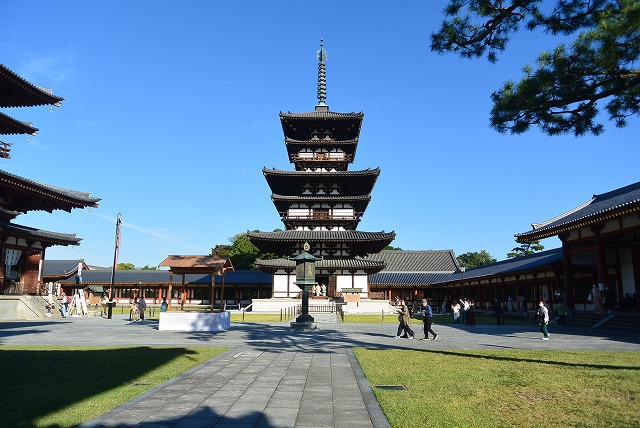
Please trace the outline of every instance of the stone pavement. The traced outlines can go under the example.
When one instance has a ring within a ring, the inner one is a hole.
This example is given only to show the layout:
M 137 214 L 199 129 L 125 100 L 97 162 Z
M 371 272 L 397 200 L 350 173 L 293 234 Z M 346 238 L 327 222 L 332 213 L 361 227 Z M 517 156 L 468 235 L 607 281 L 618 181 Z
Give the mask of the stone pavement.
M 91 318 L 5 322 L 0 322 L 0 345 L 49 344 L 131 346 L 205 346 L 226 347 L 230 350 L 87 423 L 82 427 L 236 427 L 389 427 L 388 422 L 352 352 L 354 346 L 381 349 L 410 349 L 444 352 L 467 349 L 614 350 L 640 351 L 640 339 L 637 335 L 594 330 L 550 327 L 551 340 L 543 341 L 536 325 L 478 325 L 474 327 L 433 326 L 439 336 L 437 341 L 395 339 L 396 324 L 360 324 L 340 323 L 335 315 L 314 315 L 321 329 L 307 332 L 290 330 L 288 323 L 232 323 L 230 331 L 213 333 L 159 331 L 157 322 L 128 322 L 124 316 L 115 315 L 113 319 Z M 413 326 L 419 338 L 422 325 L 417 321 Z

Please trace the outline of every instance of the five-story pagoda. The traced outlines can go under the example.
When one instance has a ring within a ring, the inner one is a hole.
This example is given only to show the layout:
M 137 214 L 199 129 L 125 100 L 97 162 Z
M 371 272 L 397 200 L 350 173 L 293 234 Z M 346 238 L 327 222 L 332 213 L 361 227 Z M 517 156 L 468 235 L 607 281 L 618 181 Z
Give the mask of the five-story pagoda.
M 318 103 L 311 113 L 279 113 L 290 163 L 295 165 L 295 171 L 289 171 L 263 168 L 263 173 L 272 192 L 272 199 L 287 230 L 272 232 L 248 232 L 248 237 L 261 251 L 274 253 L 286 257 L 295 257 L 301 253 L 306 242 L 310 247 L 309 253 L 322 259 L 316 263 L 318 287 L 331 297 L 342 290 L 359 291 L 362 297 L 368 297 L 367 275 L 381 271 L 385 265 L 383 261 L 363 260 L 367 255 L 378 253 L 395 239 L 395 232 L 361 232 L 356 229 L 371 199 L 371 192 L 380 173 L 380 168 L 355 171 L 348 171 L 348 167 L 354 160 L 364 113 L 340 113 L 331 111 L 326 103 L 326 64 L 327 54 L 322 42 L 317 54 L 318 64 Z M 261 270 L 274 274 L 273 297 L 294 297 L 301 291 L 295 284 L 295 262 L 287 258 L 270 260 L 257 260 L 256 264 Z

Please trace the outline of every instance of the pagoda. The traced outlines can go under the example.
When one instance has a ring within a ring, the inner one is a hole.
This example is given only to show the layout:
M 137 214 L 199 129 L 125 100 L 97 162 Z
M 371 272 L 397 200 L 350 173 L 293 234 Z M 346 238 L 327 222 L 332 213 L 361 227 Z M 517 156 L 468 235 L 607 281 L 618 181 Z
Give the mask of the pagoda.
M 73 191 L 42 183 L 0 170 L 0 294 L 37 294 L 41 285 L 46 248 L 56 245 L 78 245 L 81 239 L 72 234 L 57 233 L 17 224 L 13 221 L 18 215 L 37 210 L 45 211 L 62 210 L 69 212 L 74 208 L 96 207 L 100 198 L 91 197 L 90 193 Z M 32 84 L 0 63 L 0 108 L 13 108 L 49 105 L 58 107 L 64 98 L 53 95 L 52 91 Z M 35 135 L 38 130 L 29 123 L 20 121 L 0 112 L 0 135 Z M 0 141 L 0 158 L 9 159 L 11 143 Z
M 327 54 L 322 42 L 317 54 L 318 66 L 318 103 L 313 111 L 304 113 L 279 113 L 289 160 L 295 167 L 294 171 L 263 168 L 263 173 L 272 192 L 271 198 L 285 227 L 284 231 L 266 232 L 248 232 L 247 237 L 263 252 L 275 253 L 283 258 L 269 260 L 256 260 L 258 269 L 274 274 L 272 297 L 296 297 L 300 290 L 295 285 L 295 263 L 290 258 L 300 255 L 307 242 L 309 247 L 308 253 L 323 260 L 316 262 L 316 280 L 326 296 L 332 297 L 346 289 L 358 293 L 365 298 L 369 296 L 367 275 L 384 270 L 385 263 L 366 256 L 380 252 L 394 240 L 395 232 L 363 232 L 356 229 L 370 201 L 373 188 L 380 173 L 380 168 L 349 171 L 347 167 L 354 162 L 364 113 L 342 113 L 331 111 L 326 103 L 326 64 Z

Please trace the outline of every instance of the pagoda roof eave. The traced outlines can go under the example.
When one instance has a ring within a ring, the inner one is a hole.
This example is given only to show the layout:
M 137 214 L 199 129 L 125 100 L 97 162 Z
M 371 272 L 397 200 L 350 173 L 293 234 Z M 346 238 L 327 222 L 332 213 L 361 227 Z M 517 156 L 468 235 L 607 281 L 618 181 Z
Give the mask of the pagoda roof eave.
M 327 258 L 316 262 L 316 269 L 322 273 L 323 271 L 330 272 L 338 270 L 363 270 L 368 274 L 372 274 L 380 272 L 386 267 L 384 261 L 366 260 L 359 258 L 349 258 L 345 259 L 337 258 Z M 255 263 L 259 269 L 273 273 L 278 270 L 282 270 L 286 272 L 294 272 L 296 265 L 294 260 L 283 258 L 264 260 L 257 259 Z
M 280 116 L 281 120 L 331 120 L 354 119 L 358 119 L 362 120 L 364 116 L 363 112 L 342 113 L 330 111 L 315 111 L 300 113 L 287 112 L 287 113 L 281 111 Z
M 324 178 L 334 176 L 339 178 L 342 177 L 348 177 L 379 176 L 380 172 L 380 168 L 362 170 L 348 171 L 301 171 L 283 170 L 272 168 L 263 167 L 263 174 L 266 176 L 300 177 L 308 178 L 313 176 Z
M 63 97 L 55 96 L 52 91 L 32 84 L 24 79 L 4 65 L 0 63 L 0 90 L 3 94 L 0 100 L 0 107 L 4 108 L 37 106 L 46 105 L 52 105 L 59 106 L 64 99 Z
M 312 249 L 310 253 L 320 257 L 321 253 L 315 254 L 322 246 L 327 252 L 338 246 L 348 245 L 348 255 L 353 257 L 358 256 L 363 257 L 380 252 L 395 239 L 395 232 L 364 232 L 353 230 L 287 230 L 272 232 L 247 232 L 247 238 L 263 252 L 269 252 L 281 255 L 293 255 L 302 248 L 302 243 L 308 243 Z
M 29 123 L 20 121 L 13 118 L 1 112 L 0 113 L 0 135 L 36 135 L 39 129 L 34 127 Z
M 8 222 L 0 222 L 0 231 L 6 236 L 12 236 L 18 238 L 22 238 L 39 242 L 45 246 L 61 245 L 65 246 L 72 245 L 79 245 L 81 238 L 77 238 L 75 234 L 66 234 L 39 229 Z
M 97 202 L 102 199 L 91 197 L 89 192 L 80 192 L 49 185 L 25 178 L 0 170 L 0 198 L 5 200 L 4 209 L 22 212 L 26 212 L 32 210 L 43 210 L 51 212 L 55 209 L 60 209 L 70 212 L 72 208 L 97 207 Z M 21 194 L 25 196 L 17 199 L 15 194 Z
M 354 145 L 357 146 L 360 140 L 356 138 L 345 140 L 335 140 L 319 139 L 299 140 L 288 137 L 285 137 L 285 145 L 308 146 L 329 146 L 327 147 L 336 146 L 350 146 Z
M 287 242 L 291 241 L 302 242 L 336 242 L 340 243 L 345 242 L 364 242 L 380 240 L 385 240 L 391 238 L 395 238 L 395 231 L 387 232 L 383 231 L 377 232 L 351 231 L 320 231 L 298 230 L 284 230 L 286 231 L 264 232 L 247 232 L 248 237 L 258 240 L 266 240 L 276 242 Z

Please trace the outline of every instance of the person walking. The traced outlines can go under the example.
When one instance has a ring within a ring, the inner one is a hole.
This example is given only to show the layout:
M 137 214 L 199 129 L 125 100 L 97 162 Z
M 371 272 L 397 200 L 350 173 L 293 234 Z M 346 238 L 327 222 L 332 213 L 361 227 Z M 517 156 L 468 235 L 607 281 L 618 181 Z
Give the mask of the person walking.
M 70 302 L 70 300 L 68 296 L 63 292 L 62 293 L 60 306 L 61 304 L 61 309 L 62 317 L 65 318 L 67 317 L 68 306 Z
M 138 299 L 136 296 L 132 302 L 130 310 L 130 321 L 135 322 L 139 320 L 138 313 L 139 310 L 138 305 Z
M 556 326 L 566 326 L 564 318 L 565 318 L 566 310 L 565 306 L 562 301 L 561 301 L 557 303 L 556 308 L 556 312 L 557 316 L 555 320 L 556 324 Z
M 424 338 L 419 340 L 429 340 L 429 333 L 433 334 L 433 341 L 437 340 L 438 336 L 439 335 L 432 330 L 432 319 L 433 315 L 431 306 L 428 303 L 427 299 L 422 299 L 422 305 L 421 309 L 423 320 L 423 326 Z
M 549 340 L 549 335 L 548 331 L 547 326 L 549 322 L 549 312 L 542 299 L 539 302 L 539 308 L 537 314 L 538 323 L 540 327 L 540 331 L 544 334 L 542 340 Z
M 138 302 L 138 309 L 140 320 L 143 321 L 145 320 L 145 312 L 147 306 L 143 294 Z
M 494 305 L 494 316 L 496 317 L 496 321 L 497 325 L 501 325 L 502 308 L 500 303 L 498 299 L 496 299 Z
M 410 328 L 411 322 L 411 318 L 408 306 L 407 305 L 404 300 L 400 300 L 400 307 L 398 311 L 398 316 L 399 324 L 395 338 L 403 338 L 414 339 L 414 331 Z M 401 335 L 404 331 L 404 333 L 401 337 Z
M 168 308 L 168 303 L 165 296 L 164 298 L 163 296 L 162 302 L 160 306 L 160 311 L 163 312 L 167 312 Z

